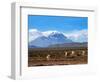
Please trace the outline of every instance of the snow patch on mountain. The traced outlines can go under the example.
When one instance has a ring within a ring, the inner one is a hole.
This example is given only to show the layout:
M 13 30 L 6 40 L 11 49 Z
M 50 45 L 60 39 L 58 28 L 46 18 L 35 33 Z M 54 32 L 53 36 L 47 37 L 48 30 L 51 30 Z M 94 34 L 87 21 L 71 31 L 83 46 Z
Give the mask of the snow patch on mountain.
M 48 31 L 42 32 L 44 36 L 48 37 L 49 35 L 59 33 L 61 33 L 55 30 L 53 31 Z

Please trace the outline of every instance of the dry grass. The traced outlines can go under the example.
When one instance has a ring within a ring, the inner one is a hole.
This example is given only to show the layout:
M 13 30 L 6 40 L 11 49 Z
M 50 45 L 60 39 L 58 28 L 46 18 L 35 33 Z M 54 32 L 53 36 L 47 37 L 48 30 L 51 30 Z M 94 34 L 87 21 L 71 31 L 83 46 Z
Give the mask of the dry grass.
M 39 48 L 41 49 L 29 49 L 28 56 L 28 64 L 29 68 L 31 66 L 43 66 L 58 65 L 71 65 L 74 64 L 72 65 L 77 64 L 87 64 L 88 63 L 88 59 L 87 48 L 44 48 L 46 49 Z M 67 57 L 65 57 L 65 52 L 67 52 Z M 48 60 L 47 58 L 48 54 L 49 55 L 50 55 Z M 74 52 L 73 56 L 72 54 L 71 56 L 73 50 Z M 82 53 L 84 50 L 85 53 L 84 54 Z

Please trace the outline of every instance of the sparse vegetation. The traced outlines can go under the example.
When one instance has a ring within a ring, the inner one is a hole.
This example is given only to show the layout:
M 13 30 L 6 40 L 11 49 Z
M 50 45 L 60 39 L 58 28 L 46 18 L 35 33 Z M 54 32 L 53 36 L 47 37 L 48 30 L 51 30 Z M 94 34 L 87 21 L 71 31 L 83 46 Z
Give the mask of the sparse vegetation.
M 64 65 L 79 64 L 87 64 L 88 60 L 88 56 L 87 47 L 79 47 L 81 48 L 77 47 L 79 48 L 29 48 L 28 53 L 28 66 L 42 66 L 57 65 Z

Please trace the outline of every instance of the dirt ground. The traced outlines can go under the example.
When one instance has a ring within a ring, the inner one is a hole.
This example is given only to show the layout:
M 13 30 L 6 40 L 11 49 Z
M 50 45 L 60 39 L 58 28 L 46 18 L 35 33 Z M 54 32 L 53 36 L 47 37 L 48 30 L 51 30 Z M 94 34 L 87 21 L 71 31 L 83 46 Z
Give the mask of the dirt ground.
M 69 59 L 71 58 L 69 58 L 65 60 L 31 60 L 33 59 L 29 58 L 28 66 L 30 67 L 31 66 L 43 66 L 56 65 L 68 65 L 81 64 L 87 64 L 88 63 L 86 55 L 85 57 L 75 58 Z
M 36 66 L 45 66 L 60 65 L 67 65 L 82 64 L 87 64 L 88 63 L 88 59 L 87 50 L 86 48 L 80 49 L 81 48 L 77 49 L 70 49 L 66 50 L 68 49 L 64 50 L 66 49 L 56 50 L 50 50 L 50 48 L 48 52 L 48 50 L 34 50 L 36 51 L 33 50 L 29 51 L 28 64 L 29 67 Z M 68 56 L 67 57 L 63 56 L 66 54 L 63 52 L 67 51 L 68 52 Z M 71 54 L 71 51 L 75 51 L 74 55 L 73 56 L 69 55 Z M 48 53 L 50 56 L 50 58 L 48 59 L 46 59 L 47 55 Z M 85 54 L 83 55 L 82 56 L 82 51 L 85 51 Z

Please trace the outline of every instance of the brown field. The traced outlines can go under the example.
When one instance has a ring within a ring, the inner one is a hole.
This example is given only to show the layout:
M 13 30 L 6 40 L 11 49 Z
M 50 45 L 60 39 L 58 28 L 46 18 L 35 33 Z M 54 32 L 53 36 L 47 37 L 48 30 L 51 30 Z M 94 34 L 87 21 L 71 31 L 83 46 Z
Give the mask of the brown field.
M 37 48 L 39 49 L 33 48 L 32 50 L 32 48 L 28 50 L 28 65 L 29 67 L 34 66 L 44 66 L 59 65 L 67 65 L 82 64 L 87 64 L 88 62 L 88 52 L 87 48 L 83 47 L 85 48 Z

